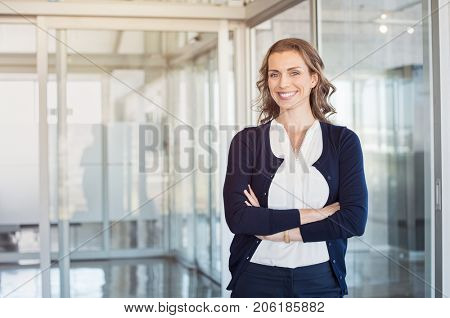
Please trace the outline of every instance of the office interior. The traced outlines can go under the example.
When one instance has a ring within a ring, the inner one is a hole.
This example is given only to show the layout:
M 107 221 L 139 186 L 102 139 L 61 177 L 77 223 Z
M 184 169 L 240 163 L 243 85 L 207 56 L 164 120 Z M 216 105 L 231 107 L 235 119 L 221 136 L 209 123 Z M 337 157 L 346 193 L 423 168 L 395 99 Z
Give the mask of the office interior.
M 226 225 L 223 208 L 222 187 L 229 143 L 233 134 L 244 127 L 257 125 L 258 113 L 253 105 L 258 93 L 256 85 L 259 67 L 268 48 L 277 40 L 295 36 L 309 41 L 317 48 L 325 64 L 325 74 L 338 89 L 330 100 L 338 112 L 330 119 L 357 132 L 362 144 L 369 195 L 369 215 L 365 235 L 349 239 L 346 260 L 349 297 L 443 297 L 450 292 L 450 279 L 445 269 L 450 260 L 446 242 L 450 242 L 448 209 L 450 149 L 446 142 L 450 136 L 444 120 L 450 118 L 449 91 L 450 30 L 448 1 L 422 0 L 373 1 L 369 0 L 154 0 L 150 1 L 70 0 L 60 1 L 20 0 L 0 2 L 0 297 L 227 297 L 229 245 L 233 236 Z M 149 127 L 157 129 L 155 146 L 146 148 Z

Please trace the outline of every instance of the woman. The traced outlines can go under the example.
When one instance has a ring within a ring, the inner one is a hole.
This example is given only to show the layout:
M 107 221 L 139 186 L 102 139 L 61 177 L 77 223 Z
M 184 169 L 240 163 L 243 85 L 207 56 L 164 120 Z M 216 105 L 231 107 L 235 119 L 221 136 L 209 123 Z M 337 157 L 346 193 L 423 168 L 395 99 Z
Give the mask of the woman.
M 363 165 L 363 157 L 359 137 L 348 128 L 331 124 L 327 117 L 335 112 L 328 99 L 335 89 L 323 74 L 324 64 L 316 51 L 307 41 L 291 38 L 278 41 L 268 50 L 260 69 L 260 79 L 257 84 L 260 94 L 260 125 L 244 129 L 235 135 L 230 146 L 227 171 L 223 192 L 226 220 L 230 229 L 235 235 L 231 244 L 229 266 L 232 278 L 226 290 L 232 290 L 231 297 L 342 297 L 348 293 L 345 278 L 346 272 L 344 260 L 348 237 L 363 235 L 367 219 L 368 197 Z

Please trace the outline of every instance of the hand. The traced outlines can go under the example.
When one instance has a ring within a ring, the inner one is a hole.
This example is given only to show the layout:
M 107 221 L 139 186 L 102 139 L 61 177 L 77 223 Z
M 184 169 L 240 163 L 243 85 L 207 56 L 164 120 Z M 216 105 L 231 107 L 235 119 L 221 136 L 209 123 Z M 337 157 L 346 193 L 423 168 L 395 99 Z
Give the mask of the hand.
M 323 220 L 327 218 L 335 213 L 340 210 L 340 206 L 339 202 L 334 202 L 336 203 L 331 204 L 320 209 L 299 209 L 300 220 L 301 224 L 302 225 L 306 224 Z
M 334 202 L 336 203 L 333 203 L 320 209 L 320 213 L 322 214 L 323 218 L 326 218 L 332 215 L 336 212 L 340 210 L 340 206 L 339 202 Z
M 248 205 L 246 206 L 251 206 L 260 207 L 259 201 L 258 200 L 250 185 L 248 185 L 249 191 L 247 190 L 248 189 L 244 190 L 244 194 L 245 194 L 248 200 L 244 202 Z

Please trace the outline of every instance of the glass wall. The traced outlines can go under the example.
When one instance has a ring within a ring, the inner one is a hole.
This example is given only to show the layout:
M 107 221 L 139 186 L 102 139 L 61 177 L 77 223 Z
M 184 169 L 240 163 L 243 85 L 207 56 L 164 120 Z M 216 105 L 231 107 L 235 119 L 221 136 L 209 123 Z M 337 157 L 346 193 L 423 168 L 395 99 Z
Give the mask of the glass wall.
M 167 297 L 218 296 L 220 276 L 220 216 L 215 208 L 217 191 L 213 189 L 215 158 L 208 147 L 215 136 L 211 125 L 213 113 L 218 106 L 217 35 L 212 33 L 91 30 L 48 30 L 48 113 L 50 188 L 51 250 L 53 261 L 62 256 L 65 261 L 53 263 L 51 271 L 52 297 Z M 0 48 L 0 54 L 20 53 L 27 56 L 30 68 L 13 73 L 10 66 L 1 65 L 0 92 L 5 98 L 0 106 L 2 136 L 0 140 L 2 149 L 8 149 L 0 160 L 1 175 L 0 186 L 0 263 L 9 260 L 9 265 L 0 264 L 0 295 L 12 290 L 16 285 L 39 272 L 39 255 L 41 251 L 39 246 L 38 147 L 38 94 L 36 73 L 35 28 L 16 26 L 3 31 L 11 36 L 11 45 Z M 41 293 L 41 278 L 38 274 L 36 279 L 14 292 L 15 297 L 39 297 Z M 136 260 L 126 263 L 107 261 L 120 258 Z M 195 141 L 203 139 L 202 146 Z M 25 265 L 22 269 L 15 261 Z M 29 48 L 23 42 L 32 43 Z M 20 199 L 26 193 L 27 200 Z
M 160 126 L 161 110 L 154 106 L 164 104 L 163 78 L 158 74 L 163 65 L 149 65 L 143 57 L 156 52 L 148 49 L 152 40 L 157 43 L 157 34 L 140 32 L 81 30 L 66 30 L 64 36 L 67 46 L 62 46 L 65 57 L 55 56 L 66 62 L 67 72 L 61 75 L 66 83 L 58 83 L 49 89 L 54 89 L 52 96 L 65 93 L 67 102 L 66 136 L 61 136 L 59 130 L 54 139 L 55 143 L 50 149 L 55 149 L 55 165 L 51 165 L 54 176 L 53 181 L 59 186 L 67 187 L 66 198 L 55 196 L 55 210 L 61 210 L 61 204 L 56 205 L 58 201 L 64 201 L 70 223 L 70 240 L 72 249 L 82 244 L 79 250 L 117 251 L 130 249 L 163 248 L 163 220 L 165 212 L 163 197 L 159 194 L 164 186 L 165 180 L 161 170 L 148 174 L 140 173 L 139 154 L 140 129 L 145 130 L 144 124 Z M 49 53 L 58 52 L 57 47 L 60 43 L 50 38 Z M 157 159 L 163 158 L 163 148 L 155 149 Z M 58 179 L 58 173 L 63 173 L 67 179 Z M 62 139 L 66 140 L 62 145 L 57 142 Z M 88 243 L 84 241 L 94 235 Z M 97 40 L 97 46 L 90 45 Z M 60 171 L 62 165 L 67 171 Z M 98 236 L 103 228 L 107 230 Z M 55 214 L 53 221 L 59 220 Z M 68 162 L 61 162 L 66 157 Z M 48 104 L 52 107 L 51 98 Z
M 429 47 L 424 44 L 422 23 L 410 28 L 425 15 L 421 2 L 407 0 L 386 2 L 333 0 L 329 1 L 318 1 L 319 50 L 325 64 L 325 74 L 338 89 L 331 99 L 338 113 L 330 118 L 335 124 L 347 126 L 355 131 L 361 139 L 365 158 L 365 168 L 369 191 L 369 219 L 364 237 L 350 239 L 346 260 L 348 273 L 349 297 L 422 297 L 430 295 L 430 282 L 425 282 L 425 277 L 431 277 L 431 253 L 425 249 L 430 239 L 430 229 L 425 226 L 432 212 L 424 199 L 431 196 L 431 190 L 426 177 L 431 175 L 431 165 L 426 153 L 427 145 L 432 140 L 431 127 L 430 95 L 425 77 L 424 53 Z M 296 37 L 310 40 L 310 1 L 303 1 L 296 6 L 258 25 L 251 30 L 252 42 L 252 98 L 257 97 L 256 82 L 261 61 L 270 45 L 283 38 Z M 254 112 L 251 124 L 256 124 L 257 113 Z
M 170 166 L 173 171 L 171 184 L 176 184 L 170 191 L 171 202 L 170 235 L 171 248 L 176 250 L 178 254 L 194 263 L 203 271 L 219 282 L 220 278 L 220 216 L 215 206 L 215 197 L 218 193 L 214 187 L 217 158 L 214 154 L 211 146 L 217 139 L 217 132 L 213 124 L 213 117 L 218 104 L 217 50 L 213 49 L 208 52 L 201 54 L 190 62 L 175 66 L 169 70 L 169 83 L 171 91 L 176 92 L 169 97 L 170 109 L 179 114 L 179 118 L 169 118 L 171 135 L 173 139 L 173 156 Z
M 41 296 L 39 277 L 33 278 L 39 270 L 38 258 L 40 246 L 38 222 L 39 224 L 38 159 L 38 125 L 39 121 L 38 110 L 39 97 L 37 84 L 36 67 L 36 36 L 34 27 L 26 24 L 0 24 L 0 166 L 0 281 L 2 285 L 0 292 L 1 296 L 12 290 L 25 281 L 30 280 L 22 291 L 24 296 Z M 15 259 L 13 268 L 6 265 Z M 19 260 L 21 254 L 29 256 Z
M 60 173 L 61 165 L 67 167 L 67 179 L 62 181 L 67 190 L 67 200 L 57 197 L 62 202 L 67 202 L 71 233 L 69 240 L 74 246 L 83 245 L 83 249 L 96 250 L 119 257 L 175 256 L 188 266 L 197 266 L 211 276 L 211 217 L 209 185 L 210 172 L 195 170 L 198 147 L 194 133 L 210 121 L 209 78 L 211 54 L 207 52 L 193 58 L 184 56 L 184 52 L 204 42 L 216 42 L 216 38 L 210 34 L 175 32 L 137 32 L 82 30 L 67 30 L 67 83 L 64 94 L 67 94 L 67 136 L 62 136 L 59 128 L 56 140 L 64 138 L 70 146 L 64 156 L 58 152 L 55 170 Z M 154 295 L 171 296 L 174 290 L 169 289 Z M 85 66 L 81 57 L 87 57 L 91 63 Z M 90 109 L 85 114 L 84 121 L 80 120 L 83 109 Z M 86 238 L 102 233 L 85 244 Z M 95 47 L 89 46 L 95 40 L 101 45 Z M 188 297 L 189 288 L 180 295 Z M 71 158 L 67 163 L 61 161 L 63 157 Z M 163 276 L 174 274 L 169 269 Z M 77 284 L 73 277 L 70 284 Z M 58 211 L 64 210 L 59 204 Z
M 423 25 L 409 27 L 427 14 L 422 9 L 422 3 L 415 1 L 393 1 L 387 2 L 334 0 L 336 1 L 321 1 L 320 24 L 321 35 L 320 52 L 325 64 L 326 74 L 337 88 L 332 101 L 338 112 L 333 118 L 336 124 L 347 126 L 357 132 L 361 140 L 365 158 L 365 168 L 369 192 L 369 219 L 364 237 L 350 239 L 347 253 L 349 296 L 354 297 L 424 297 L 429 291 L 429 286 L 424 281 L 430 260 L 425 258 L 426 235 L 425 220 L 432 214 L 424 200 L 432 194 L 424 176 L 430 175 L 431 168 L 425 157 L 426 144 L 431 142 L 429 91 L 424 76 L 424 56 Z

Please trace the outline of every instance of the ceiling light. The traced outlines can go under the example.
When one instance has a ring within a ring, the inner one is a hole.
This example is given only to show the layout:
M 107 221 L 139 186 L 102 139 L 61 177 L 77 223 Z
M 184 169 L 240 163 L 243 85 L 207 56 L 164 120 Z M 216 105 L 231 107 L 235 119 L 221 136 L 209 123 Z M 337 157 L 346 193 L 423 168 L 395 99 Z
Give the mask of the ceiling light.
M 387 19 L 387 14 L 384 13 L 380 15 L 380 18 L 384 20 Z
M 407 30 L 408 33 L 411 34 L 415 32 L 413 31 L 415 31 L 413 27 L 408 27 Z
M 384 34 L 387 33 L 388 29 L 389 28 L 385 25 L 383 24 L 379 26 L 379 31 Z

